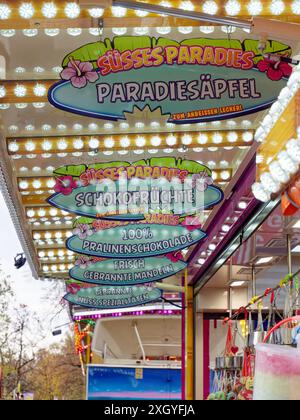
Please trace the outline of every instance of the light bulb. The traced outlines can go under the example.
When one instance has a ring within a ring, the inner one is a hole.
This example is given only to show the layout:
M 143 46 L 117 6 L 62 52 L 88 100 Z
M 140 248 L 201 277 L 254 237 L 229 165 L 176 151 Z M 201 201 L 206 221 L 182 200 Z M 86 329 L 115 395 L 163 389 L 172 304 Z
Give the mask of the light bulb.
M 273 161 L 269 166 L 269 170 L 273 178 L 279 182 L 286 184 L 289 180 L 289 176 L 288 173 L 284 171 L 278 161 Z
M 169 135 L 166 139 L 166 144 L 169 146 L 175 146 L 177 142 L 177 140 L 176 136 L 172 135 Z
M 94 123 L 90 123 L 88 126 L 89 130 L 94 131 L 96 131 L 98 129 L 98 125 Z
M 103 8 L 91 8 L 90 10 L 89 8 L 89 13 L 91 17 L 95 18 L 99 18 L 103 16 L 104 10 Z
M 73 142 L 73 147 L 77 150 L 79 150 L 83 148 L 84 146 L 84 141 L 83 143 L 82 139 L 75 139 Z
M 291 139 L 287 144 L 286 146 L 287 152 L 290 158 L 296 162 L 296 163 L 300 164 L 300 142 L 299 140 Z
M 127 12 L 127 9 L 123 7 L 118 6 L 115 6 L 111 7 L 111 8 L 113 16 L 121 18 L 121 17 L 125 17 Z
M 241 10 L 241 5 L 239 1 L 235 0 L 229 0 L 225 5 L 225 9 L 227 14 L 230 16 L 234 16 L 239 14 Z
M 30 152 L 31 152 L 35 150 L 35 143 L 31 141 L 27 142 L 25 144 L 25 149 Z
M 67 32 L 70 36 L 80 36 L 82 33 L 82 29 L 80 28 L 69 28 L 68 27 Z
M 0 4 L 0 20 L 5 20 L 10 18 L 12 9 L 7 5 L 5 4 Z
M 129 138 L 127 137 L 122 137 L 120 141 L 120 145 L 124 148 L 126 148 L 130 146 L 131 142 Z
M 160 145 L 161 143 L 161 138 L 159 136 L 155 136 L 151 138 L 151 145 L 156 147 Z
M 19 13 L 20 17 L 24 18 L 25 19 L 29 19 L 33 17 L 35 12 L 34 6 L 30 3 L 22 3 L 19 8 Z
M 200 26 L 199 29 L 202 33 L 209 34 L 213 33 L 215 30 L 216 29 L 212 26 Z
M 252 185 L 252 191 L 255 198 L 260 201 L 264 202 L 268 202 L 271 198 L 271 193 L 267 192 L 263 187 L 261 183 L 256 183 Z
M 71 19 L 75 19 L 79 17 L 80 15 L 81 10 L 79 5 L 77 3 L 73 2 L 70 2 L 66 4 L 64 11 L 66 16 Z
M 20 182 L 19 183 L 19 188 L 24 190 L 28 188 L 29 185 L 27 181 L 22 181 Z
M 270 5 L 270 10 L 273 15 L 279 15 L 283 13 L 285 9 L 285 5 L 283 1 L 281 0 L 272 0 L 271 4 Z
M 289 155 L 286 151 L 283 151 L 278 154 L 277 158 L 280 165 L 284 171 L 291 175 L 295 174 L 298 170 L 299 168 L 299 164 L 292 160 Z
M 180 8 L 187 11 L 194 11 L 195 8 L 193 3 L 192 2 L 188 0 L 183 0 L 185 1 L 181 1 L 181 3 L 179 5 Z
M 67 128 L 68 127 L 64 124 L 59 124 L 58 126 L 57 124 L 57 129 L 60 131 L 65 131 Z
M 214 15 L 217 14 L 219 8 L 217 3 L 215 1 L 211 0 L 206 0 L 208 1 L 205 1 L 202 7 L 203 12 L 206 14 Z
M 233 143 L 237 141 L 238 139 L 238 134 L 235 132 L 231 132 L 227 134 L 227 140 L 231 143 Z
M 116 35 L 121 36 L 126 34 L 127 32 L 127 28 L 117 27 L 119 28 L 112 28 L 112 32 Z
M 46 184 L 48 188 L 53 189 L 56 183 L 57 182 L 53 179 L 49 179 L 51 180 L 48 180 Z M 52 214 L 51 213 L 51 210 L 55 210 L 56 209 L 51 209 L 50 212 L 50 214 L 53 215 L 54 212 L 52 212 Z M 57 215 L 57 210 L 56 213 Z
M 19 144 L 18 146 L 17 142 L 13 142 L 9 143 L 8 147 L 9 151 L 14 153 L 18 151 L 19 149 Z
M 165 35 L 169 34 L 171 31 L 172 30 L 171 27 L 170 27 L 164 26 L 166 27 L 156 27 L 156 31 L 158 34 Z
M 27 88 L 23 85 L 19 85 L 19 83 L 14 89 L 14 93 L 16 97 L 25 97 L 27 92 Z
M 113 129 L 114 127 L 113 123 L 107 122 L 108 123 L 104 123 L 103 128 L 104 126 L 104 129 L 108 131 Z
M 294 0 L 291 5 L 292 12 L 296 15 L 300 15 L 300 0 Z
M 7 29 L 5 30 L 0 30 L 1 37 L 2 36 L 8 38 L 12 37 L 16 34 L 16 30 L 14 29 Z
M 43 85 L 39 83 L 35 85 L 33 90 L 35 95 L 36 96 L 40 97 L 45 96 L 47 92 L 47 88 Z
M 41 146 L 43 147 L 41 148 L 45 151 L 48 151 L 52 149 L 52 143 L 49 141 L 48 140 L 44 140 Z
M 242 136 L 243 141 L 245 142 L 249 142 L 253 141 L 253 133 L 251 132 L 244 132 Z
M 17 109 L 26 109 L 28 107 L 28 103 L 16 103 L 15 106 Z
M 189 34 L 191 34 L 193 31 L 193 27 L 191 26 L 187 27 L 189 26 L 179 26 L 178 28 L 178 32 L 186 35 Z
M 92 149 L 97 149 L 99 146 L 99 140 L 95 138 L 91 138 L 89 141 L 89 147 Z
M 7 92 L 5 87 L 3 85 L 1 86 L 0 87 L 0 98 L 4 98 L 5 97 Z
M 203 145 L 207 143 L 208 141 L 208 136 L 205 134 L 200 133 L 197 140 L 199 144 Z
M 136 10 L 135 13 L 138 17 L 146 17 L 149 13 L 149 12 L 142 10 Z
M 52 2 L 47 2 L 43 4 L 41 11 L 44 17 L 49 18 L 55 18 L 55 17 L 57 14 L 57 9 L 56 5 Z
M 214 133 L 212 140 L 213 140 L 213 143 L 218 144 L 222 143 L 223 139 L 223 138 L 222 134 L 218 133 Z
M 149 33 L 149 28 L 147 27 L 135 27 L 134 29 L 134 33 L 137 35 L 141 36 L 146 35 Z
M 255 16 L 261 14 L 263 10 L 263 6 L 260 0 L 252 0 L 248 3 L 247 8 L 250 15 Z
M 120 125 L 119 125 L 122 130 L 127 130 L 129 128 L 129 124 L 126 122 L 121 122 Z
M 42 184 L 41 183 L 39 180 L 35 180 L 35 182 L 34 180 L 32 184 L 34 188 L 35 189 L 40 189 Z
M 144 147 L 146 143 L 146 141 L 144 137 L 140 136 L 136 138 L 135 143 L 137 147 Z
M 230 226 L 228 225 L 223 225 L 222 227 L 222 231 L 226 233 L 229 232 L 230 228 Z
M 58 141 L 57 146 L 59 150 L 63 150 L 67 149 L 68 145 L 66 141 L 63 139 L 62 139 Z
M 231 176 L 230 171 L 223 171 L 222 170 L 221 175 L 222 180 L 227 181 L 225 180 L 229 180 Z
M 49 36 L 50 37 L 54 37 L 59 35 L 60 33 L 60 29 L 56 28 L 46 28 L 44 31 L 45 35 Z M 63 71 L 62 70 L 61 68 L 59 72 Z
M 185 134 L 182 138 L 181 140 L 183 145 L 190 145 L 192 142 L 192 136 L 188 134 Z
M 269 172 L 265 172 L 261 174 L 260 179 L 262 185 L 265 190 L 271 193 L 277 193 L 280 191 L 281 185 L 278 181 L 275 180 Z
M 104 141 L 104 146 L 108 148 L 110 148 L 114 147 L 115 142 L 113 138 L 106 138 Z

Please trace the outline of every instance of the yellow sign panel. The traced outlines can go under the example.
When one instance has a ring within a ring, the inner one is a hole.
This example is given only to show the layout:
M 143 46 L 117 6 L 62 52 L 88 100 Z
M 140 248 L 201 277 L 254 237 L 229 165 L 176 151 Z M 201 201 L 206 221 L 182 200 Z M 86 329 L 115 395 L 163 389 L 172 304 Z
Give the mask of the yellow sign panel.
M 299 91 L 290 102 L 287 107 L 271 130 L 264 142 L 259 148 L 257 153 L 260 157 L 261 163 L 257 165 L 257 179 L 259 180 L 262 173 L 268 172 L 270 163 L 275 160 L 280 152 L 285 149 L 287 142 L 293 138 L 297 137 L 297 128 L 299 125 L 300 95 Z

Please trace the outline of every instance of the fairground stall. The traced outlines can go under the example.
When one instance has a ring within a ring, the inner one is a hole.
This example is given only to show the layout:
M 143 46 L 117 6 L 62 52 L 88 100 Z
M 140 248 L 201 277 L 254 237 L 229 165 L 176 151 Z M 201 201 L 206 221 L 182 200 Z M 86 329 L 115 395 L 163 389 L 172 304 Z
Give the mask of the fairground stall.
M 298 257 L 300 242 L 298 232 L 300 141 L 298 137 L 298 105 L 300 37 L 300 1 L 296 0 L 160 1 L 141 2 L 118 0 L 36 1 L 0 0 L 0 96 L 1 122 L 0 185 L 34 277 L 40 281 L 61 282 L 65 287 L 64 301 L 74 324 L 74 343 L 86 378 L 88 399 L 122 398 L 143 399 L 253 399 L 253 379 L 257 370 L 256 398 L 276 397 L 272 383 L 273 367 L 277 362 L 283 365 L 278 382 L 283 377 L 299 379 L 299 362 L 292 347 L 297 341 L 298 279 Z M 273 329 L 281 318 L 289 321 L 281 330 Z M 296 398 L 294 382 L 290 382 L 292 391 L 283 397 Z M 261 343 L 267 341 L 275 360 Z

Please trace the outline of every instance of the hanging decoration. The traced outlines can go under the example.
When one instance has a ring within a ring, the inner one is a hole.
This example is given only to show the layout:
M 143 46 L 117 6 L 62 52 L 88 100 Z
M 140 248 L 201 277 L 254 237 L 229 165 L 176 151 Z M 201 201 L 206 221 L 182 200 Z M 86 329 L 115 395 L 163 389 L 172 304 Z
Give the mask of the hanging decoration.
M 148 106 L 153 111 L 159 108 L 161 113 L 169 116 L 169 122 L 177 124 L 195 123 L 227 119 L 257 112 L 271 106 L 276 100 L 292 71 L 292 67 L 288 63 L 272 61 L 272 54 L 279 54 L 289 58 L 293 52 L 289 46 L 276 41 L 269 41 L 262 56 L 259 40 L 241 40 L 197 38 L 178 41 L 161 37 L 157 38 L 148 36 L 119 36 L 83 46 L 73 51 L 64 58 L 62 64 L 61 81 L 50 89 L 48 97 L 51 104 L 62 110 L 86 116 L 114 120 L 125 120 L 124 113 L 132 113 L 135 107 L 142 109 Z

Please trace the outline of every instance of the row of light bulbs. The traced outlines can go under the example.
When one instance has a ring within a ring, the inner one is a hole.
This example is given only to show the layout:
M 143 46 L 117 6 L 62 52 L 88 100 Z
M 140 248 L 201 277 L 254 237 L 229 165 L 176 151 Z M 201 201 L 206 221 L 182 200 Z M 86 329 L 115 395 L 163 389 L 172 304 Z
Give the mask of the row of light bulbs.
M 54 221 L 54 219 L 51 221 L 42 221 L 39 219 L 28 219 L 28 223 L 32 224 L 36 227 L 44 226 L 47 227 L 55 225 L 53 226 L 59 227 L 63 225 L 65 225 L 69 227 L 73 224 L 73 222 L 68 220 L 69 221 L 64 221 L 58 220 Z
M 52 189 L 54 186 L 56 182 L 54 178 L 50 178 L 45 180 L 41 179 L 27 180 L 24 179 L 19 181 L 19 188 L 22 190 L 27 190 L 32 188 L 36 190 L 40 190 L 44 192 L 46 187 L 48 188 L 50 193 L 52 193 Z M 228 181 L 231 177 L 232 173 L 231 170 L 227 169 L 229 170 L 224 170 L 212 171 L 212 177 L 215 181 L 216 180 L 220 179 L 224 181 Z M 40 210 L 40 214 L 42 213 Z
M 75 255 L 74 252 L 66 249 L 60 249 L 58 250 L 42 250 L 38 252 L 38 256 L 41 258 L 48 257 L 50 258 L 58 256 L 59 257 L 63 257 L 68 256 L 72 257 Z
M 111 149 L 115 147 L 120 147 L 124 149 L 127 149 L 133 146 L 140 147 L 145 147 L 148 143 L 147 139 L 144 136 L 140 135 L 133 138 L 126 136 L 117 139 L 110 137 L 105 138 L 101 141 L 95 137 L 91 137 L 86 143 L 81 137 L 71 140 L 63 138 L 56 141 L 47 139 L 44 139 L 40 144 L 32 139 L 23 143 L 13 140 L 8 143 L 8 150 L 12 153 L 20 153 L 28 152 L 33 153 L 40 147 L 44 152 L 48 152 L 54 149 L 55 150 L 63 151 L 71 149 L 78 150 L 88 149 L 93 150 L 103 146 L 106 149 Z M 197 143 L 203 146 L 209 144 L 221 145 L 223 143 L 236 143 L 241 139 L 246 143 L 253 142 L 253 133 L 250 131 L 245 131 L 240 137 L 238 132 L 229 132 L 225 134 L 220 132 L 216 132 L 212 134 L 200 133 L 196 138 Z M 154 147 L 158 147 L 165 143 L 167 146 L 174 147 L 180 143 L 184 146 L 188 146 L 194 143 L 195 136 L 187 133 L 181 135 L 170 134 L 165 139 L 158 135 L 151 136 L 150 140 L 150 145 Z
M 202 251 L 200 257 L 197 262 L 201 266 L 205 264 L 206 260 L 211 254 L 211 253 L 215 251 L 219 243 L 232 228 L 234 224 L 238 219 L 239 218 L 238 214 L 243 211 L 248 207 L 249 202 L 247 201 L 241 200 L 238 204 L 236 211 L 236 216 L 227 218 L 221 228 L 221 231 L 219 235 L 214 237 L 212 241 L 208 246 L 206 250 L 207 251 Z
M 40 208 L 36 209 L 32 208 L 27 209 L 26 214 L 28 218 L 33 218 L 37 216 L 40 218 L 42 218 L 46 216 L 56 217 L 59 216 L 64 216 L 69 217 L 69 213 L 65 211 L 51 207 L 47 207 L 45 208 Z
M 43 269 L 42 267 L 44 273 L 52 272 L 55 273 L 60 272 L 64 272 L 72 269 L 73 268 L 73 264 L 62 264 L 58 265 L 55 264 L 51 265 L 43 265 Z
M 268 5 L 267 11 L 263 1 L 257 0 L 249 0 L 246 5 L 246 9 L 250 16 L 262 14 L 265 10 L 274 15 L 280 15 L 287 11 L 291 12 L 296 15 L 300 15 L 300 4 L 299 0 L 293 0 L 289 7 L 283 0 L 271 0 Z M 53 1 L 43 2 L 40 10 L 43 17 L 51 19 L 56 18 L 60 8 Z M 36 13 L 36 9 L 33 2 L 22 2 L 18 8 L 18 13 L 21 18 L 30 19 L 34 17 Z M 243 3 L 237 0 L 228 0 L 222 5 L 227 15 L 234 16 L 241 13 Z M 67 2 L 64 7 L 64 13 L 67 18 L 74 19 L 79 18 L 81 13 L 81 8 L 77 2 Z M 221 3 L 213 0 L 205 0 L 199 9 L 204 13 L 214 15 L 219 12 Z M 0 19 L 5 20 L 11 17 L 13 10 L 7 3 L 0 3 Z M 119 6 L 113 6 L 110 13 L 115 17 L 124 18 L 127 13 L 127 9 Z M 104 12 L 102 8 L 95 7 L 87 9 L 92 18 L 99 18 L 103 16 Z M 179 3 L 179 8 L 190 11 L 196 10 L 194 3 L 188 0 L 184 0 Z M 141 10 L 136 10 L 135 13 L 138 17 L 144 17 L 148 15 L 148 12 Z M 158 4 L 165 7 L 172 7 L 173 3 L 165 0 Z
M 135 149 L 131 151 L 129 150 L 120 150 L 116 151 L 112 150 L 105 150 L 101 151 L 102 155 L 107 157 L 115 155 L 124 156 L 128 155 L 129 151 L 138 156 L 142 155 L 146 153 L 153 155 L 158 154 L 172 154 L 177 153 L 184 154 L 188 152 L 202 153 L 203 152 L 210 152 L 214 153 L 220 151 L 220 147 L 213 147 L 211 146 L 206 148 L 196 147 L 187 149 L 186 147 L 182 147 L 177 149 L 172 148 L 160 149 Z M 38 155 L 44 159 L 57 158 L 63 158 L 71 156 L 76 158 L 84 156 L 84 152 L 74 152 L 70 153 L 58 153 L 54 154 L 48 153 L 44 153 L 40 155 L 32 154 L 22 155 L 18 154 L 14 154 L 10 157 L 15 160 L 25 159 L 36 159 Z M 246 146 L 226 146 L 222 147 L 223 150 L 230 151 L 238 149 L 243 150 L 248 148 L 247 144 Z M 87 153 L 88 156 L 95 157 L 95 155 L 99 155 L 99 151 L 91 151 Z
M 294 175 L 299 171 L 300 163 L 300 127 L 298 127 L 298 135 L 297 139 L 292 139 L 286 144 L 286 148 L 278 154 L 277 159 L 273 160 L 268 166 L 269 171 L 262 173 L 260 177 L 260 182 L 255 183 L 252 187 L 253 195 L 259 200 L 263 202 L 268 202 L 271 198 L 273 194 L 278 194 Z
M 57 230 L 53 230 L 49 231 L 45 231 L 47 232 L 42 231 L 36 232 L 33 233 L 33 237 L 35 240 L 46 239 L 58 239 L 69 238 L 73 235 L 72 232 L 72 231 L 65 230 L 61 230 L 55 231 Z
M 47 171 L 48 173 L 52 173 L 56 169 L 52 166 L 50 166 L 45 169 L 42 168 L 37 166 L 30 168 L 23 166 L 19 169 L 20 174 L 22 174 L 26 172 L 33 172 L 37 174 L 43 171 Z M 205 162 L 206 165 L 211 169 L 214 169 L 218 167 L 224 169 L 228 168 L 230 163 L 226 160 L 224 159 L 217 163 L 216 161 L 212 160 Z M 27 216 L 30 217 L 34 217 L 34 214 L 36 214 L 36 210 L 32 209 L 31 213 L 34 212 L 33 216 Z M 62 215 L 67 215 L 68 213 L 61 211 Z M 54 208 L 53 209 L 54 212 L 60 211 Z M 205 163 L 204 162 L 200 161 L 197 161 L 201 164 Z M 42 216 L 38 215 L 40 216 L 38 217 L 44 217 Z
M 107 122 L 100 126 L 96 123 L 91 123 L 85 127 L 79 123 L 75 123 L 72 127 L 68 127 L 65 123 L 61 123 L 54 127 L 47 123 L 38 128 L 32 124 L 29 124 L 24 127 L 24 130 L 30 132 L 40 130 L 47 132 L 52 130 L 56 130 L 60 132 L 72 130 L 77 131 L 92 131 L 94 132 L 103 129 L 106 131 L 110 131 L 115 129 L 128 130 L 132 126 L 127 122 L 123 121 L 119 123 Z M 192 126 L 194 126 L 201 128 L 210 127 L 218 128 L 225 125 L 231 129 L 235 129 L 238 125 L 237 121 L 231 120 L 227 121 L 214 121 L 209 123 L 203 122 L 198 123 Z M 160 130 L 161 128 L 169 130 L 173 130 L 177 127 L 176 124 L 167 122 L 168 123 L 163 124 L 158 121 L 150 121 L 149 127 L 153 130 Z M 13 124 L 7 127 L 10 133 L 16 133 L 23 130 L 20 127 Z M 242 120 L 240 124 L 243 129 L 250 129 L 253 123 L 249 120 Z M 147 125 L 142 121 L 137 121 L 132 128 L 139 130 L 144 129 Z M 188 130 L 192 125 L 191 124 L 185 124 L 179 128 L 183 130 Z M 23 104 L 24 106 L 30 104 Z M 1 103 L 0 108 L 1 110 Z
M 300 87 L 300 64 L 294 68 L 293 72 L 288 81 L 287 85 L 280 93 L 278 99 L 272 106 L 269 112 L 263 120 L 260 126 L 257 130 L 255 134 L 255 140 L 262 143 L 266 140 L 272 129 L 277 122 L 280 117 L 285 110 L 287 106 L 294 96 Z
M 132 35 L 143 36 L 150 34 L 154 30 L 160 35 L 169 35 L 172 31 L 176 30 L 180 33 L 186 35 L 191 34 L 198 29 L 194 26 L 179 26 L 175 28 L 167 26 L 162 27 L 136 27 L 132 28 L 122 27 L 116 27 L 111 29 L 112 33 L 117 36 L 130 35 L 128 32 L 130 31 Z M 46 36 L 53 37 L 59 36 L 61 34 L 65 35 L 66 34 L 75 37 L 81 36 L 81 35 L 86 33 L 84 29 L 80 28 L 67 28 L 65 31 L 58 28 L 47 28 L 42 30 Z M 37 29 L 23 29 L 22 32 L 23 35 L 30 38 L 35 37 L 41 34 L 41 30 Z M 6 38 L 13 38 L 18 32 L 14 29 L 0 29 L 0 35 Z M 201 33 L 206 34 L 211 34 L 215 31 L 215 27 L 211 26 L 200 26 L 198 28 Z M 231 34 L 236 32 L 237 28 L 233 27 L 222 26 L 220 30 L 226 34 Z M 88 30 L 89 34 L 99 38 L 99 28 L 89 28 Z M 243 29 L 245 32 L 249 33 L 249 29 Z
M 44 84 L 40 83 L 36 83 L 30 90 L 28 86 L 27 86 L 21 83 L 17 83 L 13 90 L 14 95 L 19 98 L 24 98 L 32 94 L 37 97 L 45 97 L 47 94 L 48 90 L 46 86 Z M 0 85 L 0 98 L 2 99 L 6 97 L 8 93 L 7 89 L 4 85 Z

